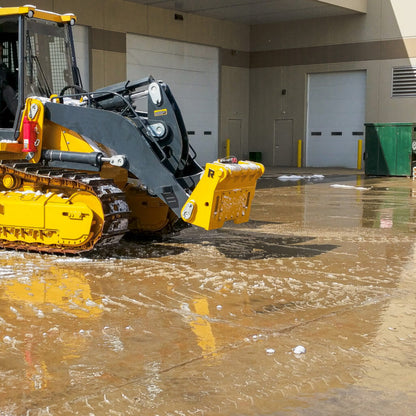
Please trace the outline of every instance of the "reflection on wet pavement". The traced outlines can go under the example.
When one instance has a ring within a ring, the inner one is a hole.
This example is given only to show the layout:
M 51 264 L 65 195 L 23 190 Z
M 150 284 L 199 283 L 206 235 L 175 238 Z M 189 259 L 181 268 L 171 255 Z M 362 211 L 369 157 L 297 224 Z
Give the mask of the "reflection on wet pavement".
M 82 257 L 64 257 L 0 250 L 0 415 L 302 415 L 413 415 L 416 402 L 416 341 L 415 318 L 416 307 L 415 236 L 416 183 L 408 178 L 366 178 L 362 176 L 343 176 L 286 183 L 270 177 L 263 180 L 254 200 L 251 223 L 208 232 L 192 228 L 163 241 L 123 241 L 115 250 L 94 252 Z M 294 348 L 300 345 L 306 348 L 305 354 L 295 354 Z

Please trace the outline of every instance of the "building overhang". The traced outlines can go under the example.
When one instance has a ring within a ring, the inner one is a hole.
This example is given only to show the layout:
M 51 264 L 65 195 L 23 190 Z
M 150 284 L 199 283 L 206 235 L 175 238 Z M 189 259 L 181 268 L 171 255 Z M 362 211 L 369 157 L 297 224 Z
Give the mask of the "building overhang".
M 202 0 L 128 0 L 138 3 L 153 7 L 169 9 L 179 12 L 199 15 L 212 18 L 250 25 L 262 24 L 301 20 L 345 15 L 366 13 L 367 9 L 367 0 L 214 0 L 210 1 Z
M 316 0 L 317 2 L 340 7 L 355 12 L 362 13 L 366 13 L 367 11 L 367 0 Z

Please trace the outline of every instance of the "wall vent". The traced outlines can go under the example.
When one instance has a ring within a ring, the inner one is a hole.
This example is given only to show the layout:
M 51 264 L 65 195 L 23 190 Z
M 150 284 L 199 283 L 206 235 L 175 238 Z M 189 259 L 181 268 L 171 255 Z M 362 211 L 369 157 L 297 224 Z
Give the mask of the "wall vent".
M 404 67 L 393 67 L 392 88 L 392 97 L 416 97 L 416 67 L 408 66 Z

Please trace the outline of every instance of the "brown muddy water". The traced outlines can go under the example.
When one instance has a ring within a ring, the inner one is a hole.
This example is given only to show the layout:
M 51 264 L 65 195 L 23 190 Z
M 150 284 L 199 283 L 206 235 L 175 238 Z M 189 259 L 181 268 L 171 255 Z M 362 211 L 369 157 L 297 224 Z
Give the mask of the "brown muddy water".
M 292 415 L 416 415 L 416 236 L 416 182 L 408 178 L 367 178 L 362 175 L 316 177 L 282 181 L 271 175 L 260 180 L 252 211 L 252 221 L 245 225 L 231 225 L 219 231 L 207 232 L 192 228 L 161 242 L 123 242 L 113 251 L 97 251 L 78 258 L 0 250 L 0 415 Z

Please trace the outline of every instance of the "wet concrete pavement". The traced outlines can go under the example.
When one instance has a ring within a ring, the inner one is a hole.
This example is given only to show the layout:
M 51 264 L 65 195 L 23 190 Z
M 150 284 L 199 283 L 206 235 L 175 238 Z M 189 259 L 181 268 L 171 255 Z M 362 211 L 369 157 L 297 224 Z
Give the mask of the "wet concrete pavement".
M 356 171 L 269 171 L 259 182 L 250 223 L 207 232 L 192 228 L 161 242 L 124 242 L 110 252 L 99 251 L 80 257 L 52 256 L 0 250 L 0 415 L 374 415 L 414 415 L 416 406 L 416 245 L 416 182 L 409 178 L 369 178 Z M 307 349 L 302 355 L 293 353 L 298 345 Z

